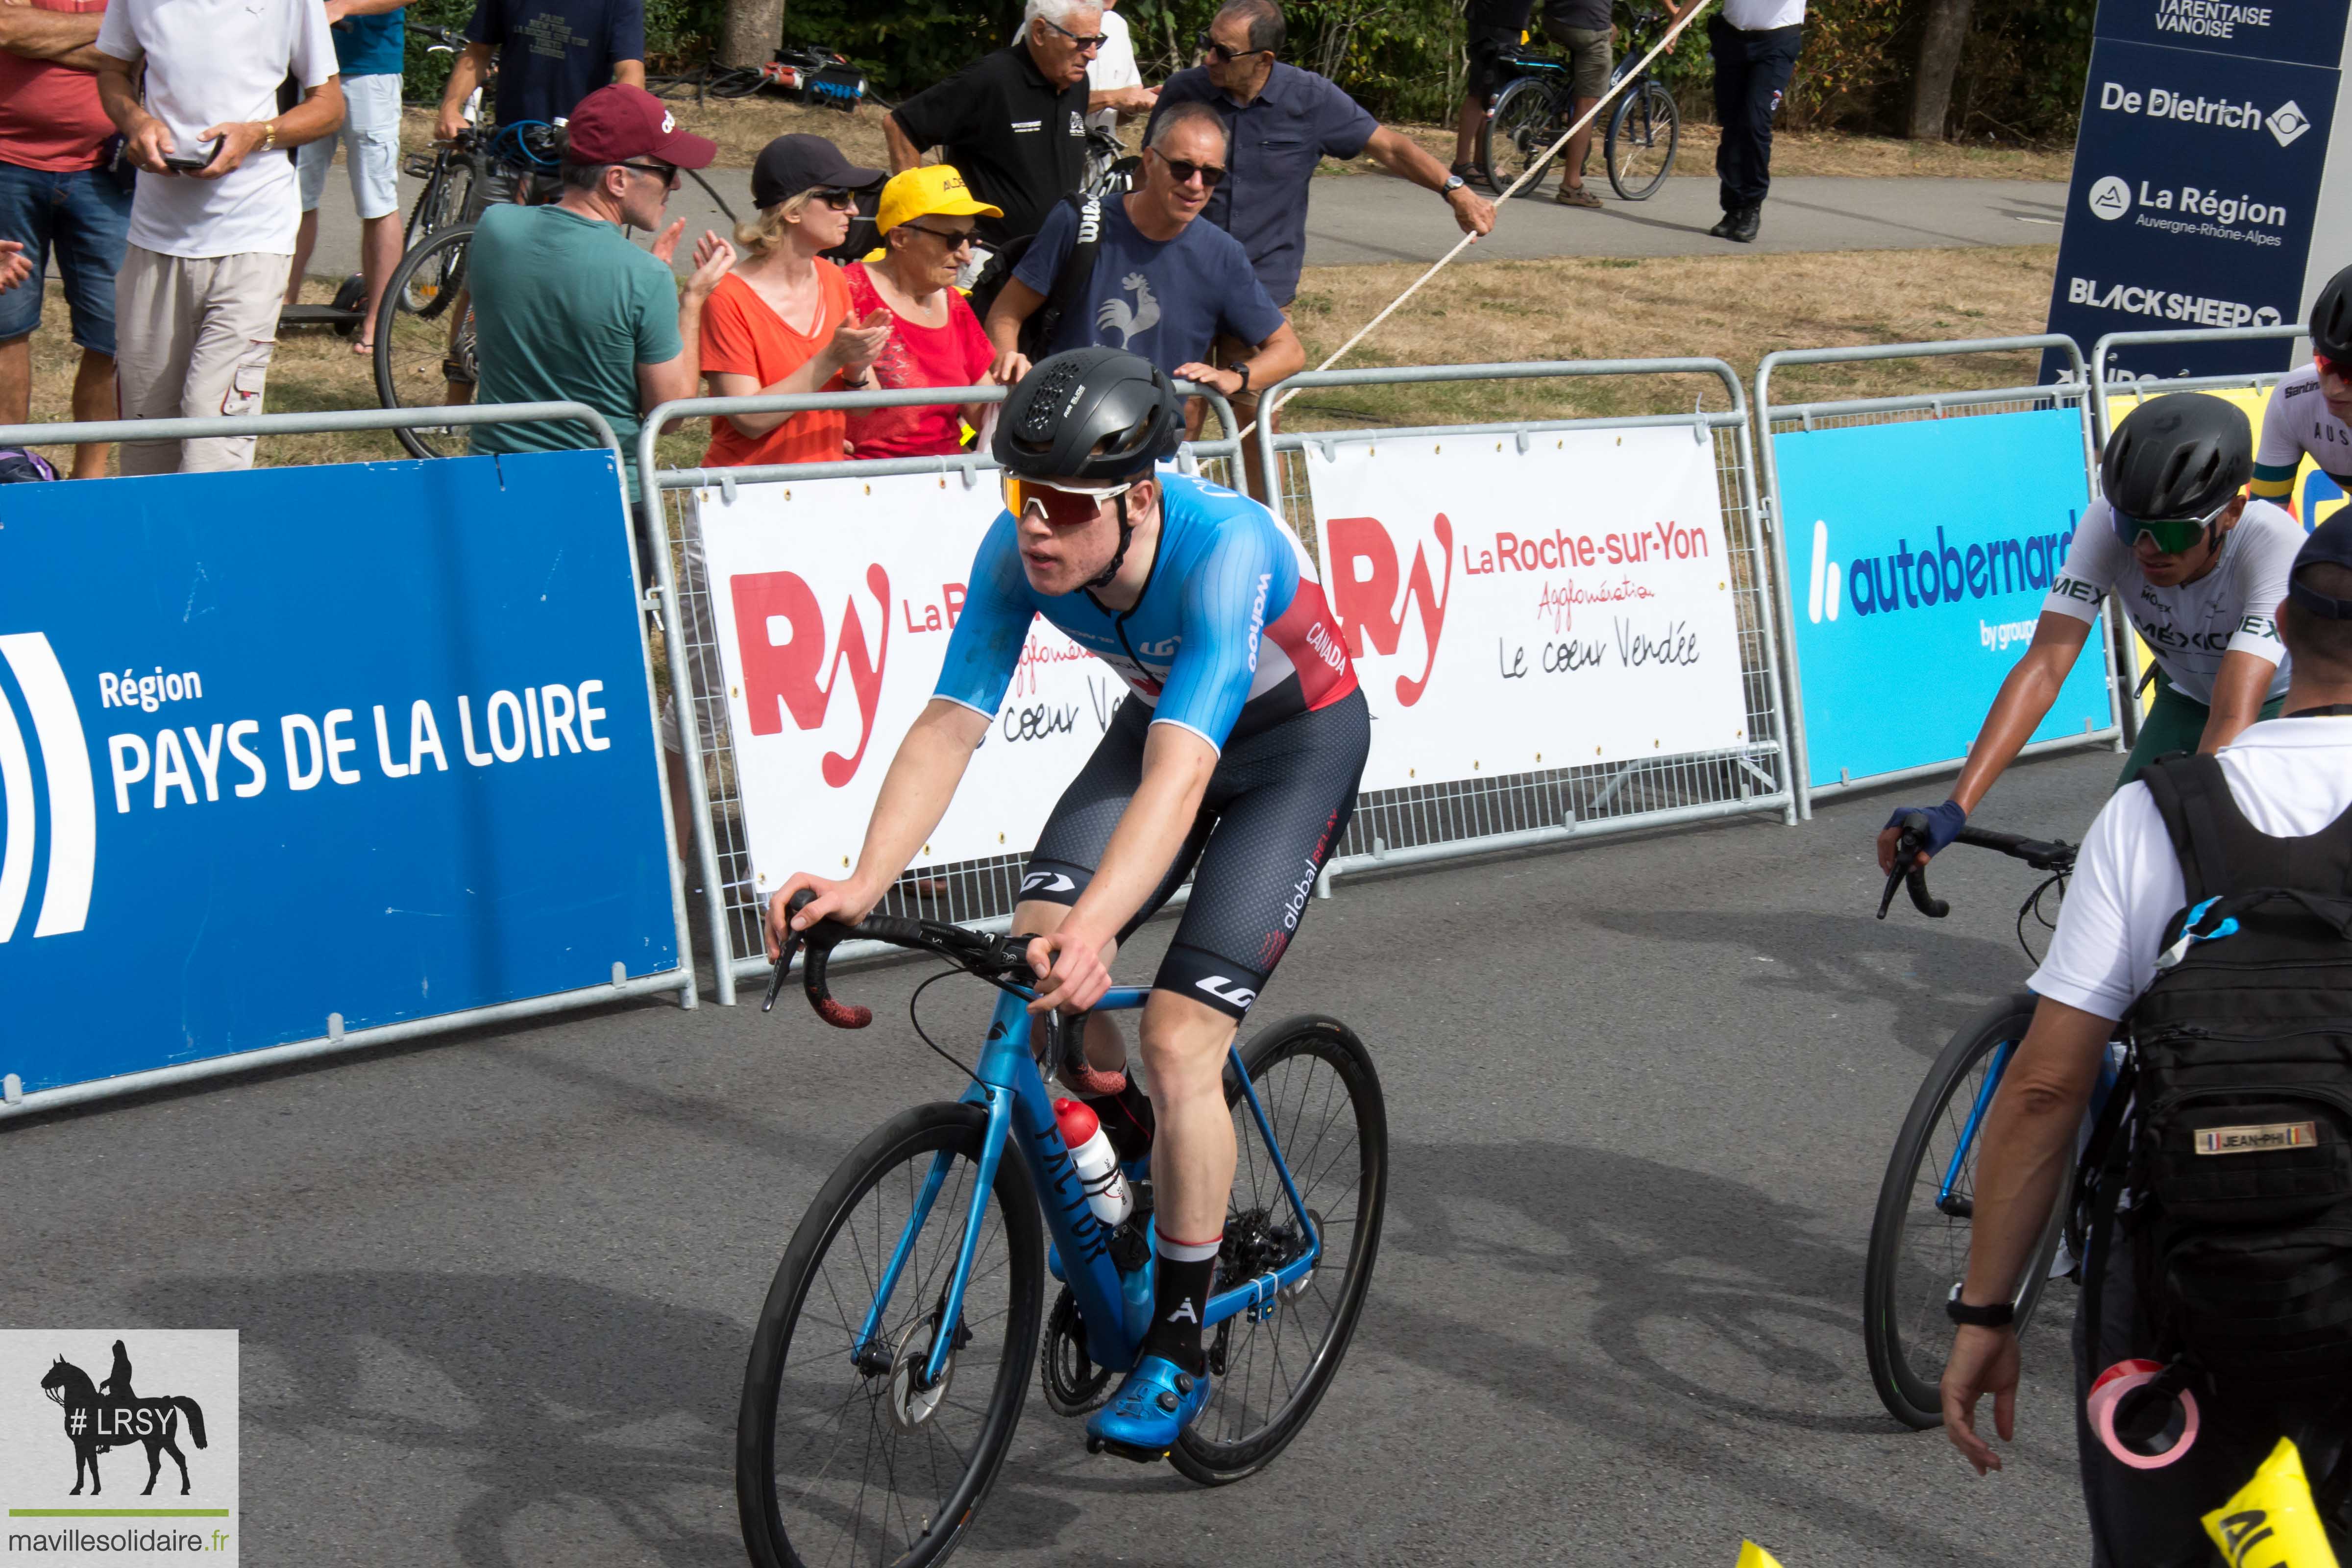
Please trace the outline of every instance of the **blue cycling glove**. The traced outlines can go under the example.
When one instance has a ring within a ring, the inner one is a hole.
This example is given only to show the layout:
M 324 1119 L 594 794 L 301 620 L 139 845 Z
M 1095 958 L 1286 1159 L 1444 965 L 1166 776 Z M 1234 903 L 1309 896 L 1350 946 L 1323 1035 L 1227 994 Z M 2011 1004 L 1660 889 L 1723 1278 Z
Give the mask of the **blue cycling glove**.
M 1891 816 L 1885 826 L 1899 830 L 1903 827 L 1905 817 L 1915 813 L 1924 816 L 1927 822 L 1926 851 L 1931 858 L 1951 844 L 1967 823 L 1967 813 L 1953 801 L 1949 799 L 1938 805 L 1930 807 L 1912 805 L 1898 807 Z

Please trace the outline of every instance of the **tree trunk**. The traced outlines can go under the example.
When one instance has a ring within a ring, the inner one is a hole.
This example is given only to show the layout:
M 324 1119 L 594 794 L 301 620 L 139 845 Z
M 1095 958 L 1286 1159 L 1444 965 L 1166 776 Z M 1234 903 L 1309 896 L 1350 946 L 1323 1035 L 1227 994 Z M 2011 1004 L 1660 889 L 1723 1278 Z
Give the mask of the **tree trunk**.
M 728 67 L 757 68 L 770 61 L 781 42 L 785 0 L 728 0 L 718 63 Z
M 1908 134 L 1914 140 L 1943 140 L 1951 104 L 1953 85 L 1969 26 L 1973 0 L 1928 0 L 1917 58 Z

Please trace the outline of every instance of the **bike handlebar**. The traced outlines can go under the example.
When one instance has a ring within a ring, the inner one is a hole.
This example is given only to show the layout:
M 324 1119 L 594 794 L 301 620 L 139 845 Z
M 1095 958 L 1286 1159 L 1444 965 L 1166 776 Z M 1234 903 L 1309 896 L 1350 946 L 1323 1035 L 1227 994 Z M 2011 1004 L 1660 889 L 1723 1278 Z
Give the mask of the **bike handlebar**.
M 772 1011 L 796 951 L 803 954 L 803 988 L 814 1010 L 826 1023 L 845 1030 L 868 1026 L 873 1014 L 866 1006 L 839 1003 L 830 993 L 826 973 L 832 950 L 842 942 L 859 937 L 932 953 L 973 974 L 1001 984 L 1008 974 L 1031 975 L 1027 960 L 1028 936 L 991 935 L 950 923 L 870 913 L 856 925 L 821 920 L 804 931 L 787 931 L 761 1009 Z M 798 914 L 817 895 L 804 888 L 787 903 L 788 913 Z
M 1948 903 L 1929 892 L 1918 857 L 1927 847 L 1928 824 L 1925 812 L 1906 812 L 1897 826 L 1900 830 L 1893 856 L 1894 868 L 1887 876 L 1876 918 L 1884 921 L 1898 885 L 1905 888 L 1916 910 L 1932 919 L 1944 919 L 1949 912 Z M 1991 849 L 2024 861 L 2035 869 L 2066 875 L 2074 868 L 2077 847 L 2062 840 L 2042 841 L 1997 830 L 1963 826 L 1952 841 Z

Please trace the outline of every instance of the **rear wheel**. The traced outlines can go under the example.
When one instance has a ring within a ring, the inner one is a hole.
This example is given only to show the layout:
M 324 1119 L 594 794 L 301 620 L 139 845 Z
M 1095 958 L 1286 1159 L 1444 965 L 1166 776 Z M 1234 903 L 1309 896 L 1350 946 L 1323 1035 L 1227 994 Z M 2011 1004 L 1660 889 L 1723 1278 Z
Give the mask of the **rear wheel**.
M 1604 154 L 1610 181 L 1616 194 L 1626 201 L 1640 201 L 1654 194 L 1671 173 L 1678 141 L 1678 114 L 1672 94 L 1657 80 L 1646 78 L 1635 89 L 1624 95 L 1612 114 L 1605 135 Z
M 471 302 L 462 284 L 465 254 L 474 231 L 470 225 L 441 229 L 406 255 L 387 285 L 378 309 L 373 342 L 375 381 L 381 406 L 419 408 L 473 403 L 478 378 L 475 324 Z M 409 453 L 419 458 L 452 457 L 467 450 L 467 427 L 453 426 L 399 426 L 394 433 Z
M 1551 94 L 1543 79 L 1524 76 L 1505 87 L 1479 131 L 1478 159 L 1484 180 L 1499 196 L 1531 169 L 1535 172 L 1518 194 L 1533 196 L 1555 161 L 1548 153 L 1562 129 Z
M 1204 1343 L 1216 1383 L 1209 1402 L 1170 1454 L 1171 1462 L 1188 1478 L 1211 1486 L 1240 1479 L 1268 1465 L 1303 1427 L 1337 1371 L 1361 1312 L 1376 1255 L 1385 1202 L 1386 1110 L 1378 1075 L 1366 1047 L 1345 1025 L 1328 1017 L 1304 1015 L 1272 1026 L 1243 1048 L 1241 1057 L 1304 1204 L 1322 1237 L 1323 1249 L 1315 1269 L 1261 1308 L 1246 1310 L 1210 1330 Z M 1265 1142 L 1229 1071 L 1226 1095 L 1234 1109 L 1240 1157 L 1219 1266 L 1223 1286 L 1235 1286 L 1297 1258 L 1307 1243 Z
M 2033 1013 L 2034 995 L 2021 992 L 1992 1005 L 1959 1030 L 1933 1064 L 1915 1100 L 1886 1168 L 1871 1235 L 1865 1274 L 1864 1336 L 1874 1384 L 1887 1410 L 1905 1425 L 1922 1429 L 1942 1425 L 1939 1379 L 1954 1331 L 1945 1310 L 1948 1291 L 1966 1273 L 1985 1112 Z M 2013 1302 L 2017 1331 L 2022 1333 L 2043 1291 L 2072 1195 L 2072 1170 Z
M 1039 1332 L 1043 1246 L 1037 1200 L 1019 1151 L 1006 1150 L 989 1194 L 977 1190 L 986 1115 L 975 1106 L 938 1102 L 906 1110 L 867 1138 L 829 1178 L 793 1234 L 758 1321 L 742 1390 L 737 1437 L 737 1493 L 746 1549 L 758 1568 L 852 1563 L 910 1568 L 940 1561 L 961 1540 L 1002 1464 L 1019 1419 Z M 944 1376 L 926 1387 L 919 1374 L 937 1341 L 969 1209 L 989 1204 Z M 874 1338 L 861 1348 L 857 1336 L 901 1238 L 908 1240 L 908 1258 Z M 942 1178 L 923 1223 L 908 1237 L 919 1195 L 935 1170 Z

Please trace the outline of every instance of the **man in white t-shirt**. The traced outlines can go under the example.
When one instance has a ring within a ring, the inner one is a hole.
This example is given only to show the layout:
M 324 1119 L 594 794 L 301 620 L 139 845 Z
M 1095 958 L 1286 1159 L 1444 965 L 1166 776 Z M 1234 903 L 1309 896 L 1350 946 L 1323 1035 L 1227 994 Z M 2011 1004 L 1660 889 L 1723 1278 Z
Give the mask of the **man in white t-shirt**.
M 2258 498 L 2291 505 L 2295 476 L 2306 454 L 2341 489 L 2352 493 L 2352 266 L 2336 273 L 2315 300 L 2307 323 L 2314 348 L 2312 362 L 2289 373 L 2274 388 L 2265 409 L 2251 490 Z
M 2175 751 L 2216 751 L 2258 719 L 2274 715 L 2289 681 L 2288 659 L 2273 616 L 2305 534 L 2290 514 L 2240 493 L 2252 469 L 2252 439 L 2242 413 L 2217 397 L 2184 392 L 2152 400 L 2135 409 L 2114 431 L 2101 462 L 2103 496 L 2087 509 L 2047 596 L 2031 645 L 2001 686 L 1947 803 L 1933 808 L 1901 806 L 1879 836 L 1880 868 L 1891 871 L 1897 825 L 1906 814 L 1920 810 L 1929 820 L 1929 842 L 1919 864 L 1947 846 L 2045 718 L 2112 590 L 2155 658 L 2158 692 L 2118 780 L 2127 784 L 2153 759 Z
M 239 416 L 259 412 L 300 216 L 298 179 L 289 150 L 334 132 L 344 114 L 332 35 L 321 0 L 113 0 L 97 39 L 100 99 L 141 172 L 133 197 L 125 261 L 117 279 L 119 396 L 126 418 Z M 249 468 L 252 437 L 122 444 L 120 467 L 125 475 Z M 280 111 L 280 87 L 291 78 L 300 89 L 299 102 Z
M 1157 100 L 1157 89 L 1145 89 L 1126 19 L 1116 13 L 1117 0 L 1105 0 L 1098 29 L 1105 41 L 1087 66 L 1090 110 L 1086 120 L 1088 127 L 1116 136 L 1119 121 L 1149 113 Z
M 2149 788 L 2138 783 L 2117 791 L 2085 836 L 2049 952 L 2029 984 L 2040 998 L 2032 1023 L 2007 1069 L 1980 1135 L 1968 1268 L 1953 1315 L 1960 1323 L 1941 1384 L 1946 1433 L 1980 1474 L 2002 1468 L 2000 1455 L 1974 1428 L 1979 1399 L 1990 1393 L 1999 1436 L 2012 1439 L 2020 1358 L 2015 1332 L 2000 1320 L 2037 1247 L 2067 1169 L 2116 1026 L 2154 979 L 2164 931 L 2187 897 L 2178 855 Z M 2283 717 L 2252 725 L 2215 754 L 2232 801 L 2255 831 L 2280 838 L 2316 835 L 2352 806 L 2352 517 L 2337 517 L 2308 538 L 2294 565 L 2286 602 L 2274 610 L 2294 668 Z M 2281 1433 L 2274 1413 L 2210 1387 L 2200 1397 L 2201 1429 L 2189 1451 L 2163 1468 L 2127 1468 L 2089 1429 L 2079 1402 L 2091 1380 L 2083 1323 L 2075 1335 L 2078 1446 L 2097 1564 L 2145 1568 L 2217 1562 L 2198 1521 L 2252 1476 Z M 2137 1303 L 2130 1232 L 2118 1229 L 2110 1255 L 2086 1260 L 2104 1272 L 2098 1342 L 2109 1353 L 2140 1354 L 2153 1346 Z M 2341 1463 L 2344 1433 L 2305 1430 L 2299 1436 L 2307 1470 L 2317 1484 Z

